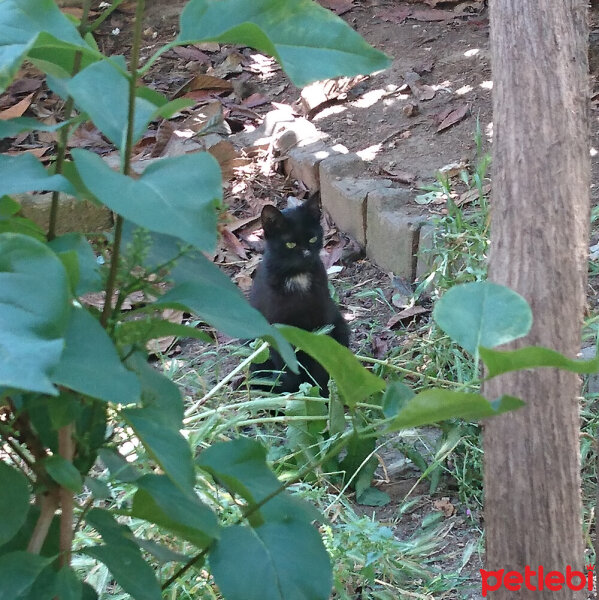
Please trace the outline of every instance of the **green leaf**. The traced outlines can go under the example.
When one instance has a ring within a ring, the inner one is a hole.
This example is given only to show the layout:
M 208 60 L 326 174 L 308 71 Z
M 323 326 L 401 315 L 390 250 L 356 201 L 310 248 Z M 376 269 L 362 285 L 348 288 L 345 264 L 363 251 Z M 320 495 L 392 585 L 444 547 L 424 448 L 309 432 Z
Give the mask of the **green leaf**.
M 31 587 L 26 594 L 20 596 L 17 600 L 55 600 L 57 588 L 57 571 L 50 565 L 43 569 L 36 579 Z
M 267 322 L 263 315 L 251 306 L 231 280 L 214 265 L 201 255 L 196 255 L 196 263 L 192 272 L 181 277 L 181 265 L 190 263 L 181 261 L 172 274 L 177 278 L 193 277 L 193 280 L 185 280 L 175 286 L 155 302 L 154 306 L 172 307 L 189 311 L 220 331 L 230 336 L 245 339 L 261 337 L 276 347 L 289 367 L 297 371 L 297 362 L 291 348 L 279 331 Z
M 35 223 L 29 219 L 23 217 L 17 216 L 21 208 L 20 204 L 7 195 L 0 197 L 0 233 L 17 233 L 30 236 L 40 241 L 45 242 L 46 238 L 45 232 Z
M 511 351 L 498 351 L 480 346 L 479 350 L 481 358 L 487 367 L 489 378 L 508 372 L 539 367 L 553 367 L 581 374 L 590 374 L 599 371 L 599 356 L 589 360 L 574 360 L 566 357 L 557 351 L 543 347 L 535 346 L 526 347 Z
M 147 474 L 137 481 L 138 490 L 135 494 L 131 511 L 132 516 L 148 521 L 175 533 L 202 549 L 219 536 L 219 529 L 216 517 L 212 511 L 198 499 L 195 493 L 185 494 L 170 481 L 166 476 Z
M 142 402 L 144 409 L 155 411 L 155 418 L 166 427 L 177 431 L 181 430 L 184 413 L 184 402 L 179 387 L 165 375 L 148 364 L 145 354 L 141 353 L 136 353 L 127 359 L 127 366 L 137 375 L 142 387 Z
M 51 34 L 57 38 L 75 45 L 84 45 L 83 41 L 79 35 L 76 28 L 71 22 L 58 8 L 52 0 L 3 0 L 0 15 L 0 94 L 10 84 L 26 54 L 35 44 L 39 33 L 43 31 Z
M 81 307 L 73 307 L 66 335 L 66 345 L 60 361 L 52 372 L 52 381 L 93 398 L 117 404 L 138 403 L 140 396 L 140 386 L 136 376 L 125 368 L 109 336 L 99 323 L 88 311 Z
M 191 249 L 180 242 L 176 237 L 155 233 L 148 233 L 147 253 L 144 259 L 144 265 L 149 272 L 155 271 L 165 264 L 174 262 L 170 275 L 176 286 L 164 296 L 158 299 L 149 309 L 160 306 L 179 308 L 195 314 L 211 325 L 233 337 L 248 338 L 262 337 L 275 346 L 292 370 L 297 371 L 297 361 L 291 347 L 278 330 L 268 323 L 261 313 L 251 307 L 232 280 L 201 253 Z M 124 247 L 131 243 L 139 229 L 126 220 L 123 230 Z
M 322 364 L 336 382 L 341 396 L 346 405 L 351 408 L 369 396 L 385 388 L 385 382 L 363 367 L 352 352 L 347 348 L 341 345 L 328 335 L 318 335 L 292 326 L 282 325 L 278 328 L 287 340 Z
M 0 120 L 0 138 L 14 137 L 21 133 L 32 131 L 47 131 L 52 132 L 58 130 L 71 122 L 69 121 L 63 121 L 63 122 L 51 125 L 46 124 L 34 118 L 26 117 L 18 117 L 12 119 Z
M 366 506 L 384 506 L 390 503 L 391 499 L 388 494 L 374 487 L 366 487 L 360 494 L 356 494 L 356 502 L 361 505 Z
M 290 520 L 285 522 L 270 522 L 256 529 L 238 525 L 225 528 L 210 553 L 210 565 L 215 581 L 226 600 L 326 600 L 330 596 L 332 581 L 330 560 L 316 529 L 306 522 Z
M 64 344 L 64 336 L 68 323 L 69 310 L 68 287 L 66 272 L 59 258 L 46 246 L 30 237 L 18 234 L 0 233 L 0 357 L 0 385 L 7 387 L 57 395 L 57 391 L 50 381 L 49 374 L 60 358 Z
M 247 45 L 275 57 L 297 87 L 302 87 L 315 80 L 373 72 L 387 68 L 391 62 L 383 53 L 373 48 L 341 19 L 310 0 L 224 0 L 217 2 L 206 0 L 190 0 L 180 16 L 180 34 L 177 41 L 183 43 L 211 40 L 220 42 Z
M 40 573 L 53 559 L 46 558 L 26 552 L 19 551 L 13 552 L 0 556 L 0 600 L 14 600 L 25 594 L 29 590 Z
M 136 90 L 136 96 L 145 99 L 157 107 L 156 110 L 156 115 L 168 119 L 185 108 L 192 106 L 197 103 L 193 99 L 179 98 L 170 101 L 162 94 L 148 87 L 138 87 Z
M 144 561 L 138 548 L 133 548 L 126 545 L 103 545 L 92 547 L 85 547 L 81 551 L 104 563 L 116 581 L 123 589 L 127 593 L 137 600 L 161 600 L 162 596 L 160 587 L 155 577 L 153 569 Z
M 69 280 L 69 287 L 70 295 L 75 295 L 75 291 L 77 287 L 79 279 L 79 269 L 78 260 L 76 252 L 72 250 L 63 252 L 57 254 L 63 264 Z
M 351 478 L 353 482 L 352 487 L 356 490 L 356 494 L 359 495 L 370 487 L 374 473 L 378 465 L 378 461 L 374 453 L 376 446 L 376 440 L 373 438 L 361 438 L 354 432 L 347 446 L 347 453 L 344 459 L 339 463 L 339 469 L 345 473 L 344 480 L 347 483 Z
M 244 498 L 250 508 L 281 488 L 281 484 L 266 464 L 266 452 L 262 444 L 248 438 L 240 438 L 232 441 L 216 443 L 202 451 L 197 461 L 198 466 L 209 473 L 230 492 Z M 322 516 L 307 503 L 298 498 L 292 496 L 287 492 L 281 491 L 251 515 L 250 520 L 256 527 L 266 520 L 302 519 L 308 523 L 314 520 L 322 520 Z
M 142 408 L 123 409 L 120 413 L 134 430 L 148 452 L 160 465 L 169 478 L 184 491 L 189 492 L 193 489 L 195 477 L 191 448 L 181 433 L 183 413 L 183 402 L 180 391 L 174 383 L 151 367 L 141 354 L 137 354 L 127 362 L 137 374 L 142 386 Z
M 104 500 L 108 499 L 112 497 L 111 489 L 107 483 L 99 479 L 86 476 L 84 482 L 85 486 L 88 488 L 95 500 Z
M 150 540 L 135 538 L 136 544 L 143 550 L 150 553 L 156 560 L 156 561 L 162 565 L 172 562 L 186 563 L 189 559 L 189 557 L 183 554 L 172 551 L 170 548 Z M 202 564 L 194 563 L 194 567 L 198 568 Z
M 163 319 L 147 317 L 149 318 L 128 321 L 119 323 L 115 331 L 115 335 L 120 343 L 125 345 L 144 344 L 148 341 L 154 339 L 167 336 L 175 336 L 181 338 L 195 338 L 209 343 L 213 342 L 213 338 L 204 331 L 196 328 L 181 324 L 175 323 Z
M 158 412 L 151 409 L 143 408 L 139 409 L 125 409 L 121 411 L 121 415 L 133 429 L 150 455 L 155 459 L 169 477 L 183 489 L 189 489 L 193 482 L 193 476 L 190 446 L 180 432 L 181 431 L 165 427 L 165 422 L 157 419 Z
M 37 523 L 40 517 L 40 510 L 36 505 L 31 504 L 27 513 L 26 520 L 15 536 L 11 538 L 9 542 L 0 546 L 0 557 L 12 552 L 22 551 L 25 552 L 28 546 Z M 50 524 L 48 532 L 40 552 L 40 556 L 46 557 L 53 561 L 60 551 L 59 545 L 60 525 L 60 516 L 54 515 Z M 36 598 L 31 599 L 36 600 Z
M 75 291 L 78 296 L 91 292 L 102 291 L 102 279 L 98 270 L 98 266 L 95 255 L 89 243 L 83 234 L 77 233 L 67 233 L 52 240 L 48 245 L 58 254 L 74 251 L 76 253 L 77 259 L 79 277 L 77 286 Z
M 99 200 L 111 209 L 140 226 L 157 232 L 175 236 L 204 251 L 212 251 L 216 242 L 216 209 L 222 198 L 221 174 L 217 161 L 208 153 L 203 152 L 163 159 L 148 166 L 140 178 L 136 180 L 114 171 L 98 156 L 90 152 L 78 149 L 72 152 L 80 175 L 84 183 Z
M 0 154 L 0 194 L 13 194 L 40 191 L 61 191 L 76 196 L 76 191 L 67 179 L 57 174 L 49 175 L 39 160 L 29 153 L 23 153 L 13 156 Z
M 56 584 L 56 596 L 61 600 L 81 600 L 82 596 L 82 583 L 78 578 L 74 571 L 71 567 L 64 567 L 57 573 Z
M 129 527 L 118 522 L 112 513 L 106 510 L 97 508 L 93 508 L 86 516 L 86 522 L 100 534 L 104 543 L 113 546 L 126 546 L 133 549 L 137 549 L 137 545 L 133 540 L 134 536 Z
M 532 313 L 525 299 L 509 288 L 486 281 L 468 283 L 455 286 L 445 293 L 435 306 L 433 316 L 436 322 L 449 337 L 474 356 L 477 356 L 479 346 L 494 347 L 522 337 L 528 333 L 532 324 Z
M 9 196 L 5 195 L 5 196 L 0 197 L 0 219 L 10 218 L 15 215 L 19 212 L 21 208 L 20 204 L 13 199 Z
M 128 126 L 128 114 L 129 80 L 116 66 L 107 60 L 103 60 L 92 64 L 75 75 L 67 85 L 68 92 L 74 99 L 77 105 L 83 112 L 87 113 L 99 130 L 118 148 L 120 152 L 124 152 Z M 137 142 L 146 130 L 157 109 L 156 105 L 141 97 L 137 97 L 135 101 L 135 119 L 133 131 L 133 143 Z
M 412 398 L 399 412 L 386 428 L 386 433 L 436 423 L 453 418 L 461 418 L 467 420 L 476 420 L 498 415 L 519 408 L 524 405 L 523 401 L 517 398 L 505 395 L 496 400 L 489 402 L 484 396 L 474 393 L 459 392 L 435 388 L 423 391 Z
M 109 471 L 111 476 L 114 480 L 127 483 L 131 483 L 137 481 L 142 475 L 142 473 L 130 464 L 113 448 L 101 448 L 98 452 L 99 458 Z
M 82 489 L 82 480 L 81 475 L 71 462 L 58 455 L 53 455 L 43 460 L 45 469 L 52 479 L 60 485 L 76 493 L 80 493 Z
M 388 383 L 387 387 L 383 396 L 382 403 L 383 413 L 386 419 L 394 416 L 404 407 L 406 403 L 414 397 L 414 392 L 411 388 L 400 381 L 393 381 Z
M 92 586 L 85 582 L 84 581 L 82 588 L 82 600 L 98 600 L 98 598 L 97 594 L 95 590 Z
M 29 487 L 26 477 L 19 471 L 11 467 L 4 462 L 0 462 L 0 513 L 3 517 L 0 520 L 0 546 L 13 538 L 24 524 L 26 520 L 29 509 Z
M 108 60 L 113 61 L 115 57 L 106 58 L 91 44 L 76 45 L 62 41 L 42 31 L 37 38 L 34 44 L 28 53 L 27 59 L 40 70 L 47 74 L 47 79 L 52 78 L 55 82 L 61 79 L 61 96 L 64 100 L 68 95 L 67 86 L 75 69 L 76 56 L 80 53 L 79 69 L 82 70 L 99 60 Z

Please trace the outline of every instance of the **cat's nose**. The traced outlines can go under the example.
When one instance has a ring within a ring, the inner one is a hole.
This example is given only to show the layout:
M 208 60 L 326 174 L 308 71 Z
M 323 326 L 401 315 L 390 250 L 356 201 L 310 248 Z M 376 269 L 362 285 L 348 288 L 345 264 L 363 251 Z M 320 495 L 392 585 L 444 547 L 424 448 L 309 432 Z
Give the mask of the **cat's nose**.
M 303 249 L 302 252 L 303 256 L 307 258 L 311 255 L 310 250 L 306 249 Z

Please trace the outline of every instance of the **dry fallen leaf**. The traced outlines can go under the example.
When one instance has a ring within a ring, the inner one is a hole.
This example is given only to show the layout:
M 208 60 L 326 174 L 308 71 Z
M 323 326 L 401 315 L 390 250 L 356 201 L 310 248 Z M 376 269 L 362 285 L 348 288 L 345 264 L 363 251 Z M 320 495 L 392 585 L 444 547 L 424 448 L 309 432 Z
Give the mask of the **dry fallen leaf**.
M 223 240 L 228 248 L 232 251 L 238 256 L 243 259 L 247 259 L 247 252 L 245 247 L 235 235 L 226 228 L 223 228 L 220 232 Z
M 49 146 L 45 146 L 47 147 L 31 148 L 20 150 L 10 150 L 4 154 L 13 156 L 18 155 L 25 153 L 31 154 L 37 158 L 41 158 L 50 148 Z
M 24 114 L 31 104 L 34 95 L 34 91 L 14 105 L 0 112 L 0 119 L 5 120 L 20 117 Z
M 443 497 L 443 498 L 433 501 L 433 508 L 437 510 L 442 511 L 446 517 L 451 517 L 455 512 L 455 508 L 450 501 L 448 497 Z
M 441 21 L 452 20 L 456 15 L 451 11 L 442 10 L 436 9 L 432 9 L 428 10 L 422 10 L 414 11 L 410 16 L 410 18 L 415 20 L 428 22 L 437 21 Z
M 457 207 L 467 204 L 476 200 L 479 198 L 479 189 L 471 189 L 464 193 L 457 199 L 454 202 Z M 491 185 L 487 184 L 483 186 L 482 191 L 483 196 L 487 196 L 491 190 Z
M 326 8 L 330 9 L 338 15 L 342 15 L 352 9 L 353 4 L 353 0 L 319 0 L 319 3 Z
M 380 18 L 383 20 L 394 23 L 399 24 L 403 23 L 412 13 L 412 9 L 403 7 L 398 7 L 383 12 L 379 12 L 374 15 Z
M 384 357 L 388 351 L 389 347 L 388 341 L 381 336 L 377 335 L 374 335 L 371 340 L 371 344 L 372 354 L 374 358 L 379 359 Z
M 15 81 L 14 81 L 6 91 L 6 94 L 13 95 L 17 95 L 32 92 L 38 90 L 42 85 L 43 81 L 42 79 L 27 77 L 22 77 Z
M 386 176 L 384 177 L 400 183 L 411 185 L 416 179 L 416 174 L 401 170 L 389 169 L 381 167 L 380 170 L 380 174 Z
M 430 312 L 430 309 L 425 308 L 420 306 L 414 306 L 405 309 L 391 317 L 387 323 L 387 327 L 390 329 L 401 323 L 418 315 Z
M 230 178 L 236 165 L 236 161 L 240 156 L 234 145 L 230 141 L 223 140 L 208 148 L 208 152 L 214 156 L 219 163 L 224 179 L 226 180 Z
M 225 80 L 219 77 L 215 77 L 210 75 L 201 74 L 196 76 L 182 86 L 175 92 L 173 97 L 176 98 L 196 92 L 209 90 L 228 91 L 232 91 L 233 87 L 230 81 Z
M 448 114 L 437 128 L 437 132 L 440 132 L 454 125 L 464 119 L 468 115 L 469 111 L 469 106 L 466 104 L 464 104 L 453 110 Z
M 177 46 L 172 49 L 173 53 L 182 58 L 189 61 L 195 61 L 203 63 L 209 63 L 211 60 L 209 56 L 195 46 Z
M 158 353 L 169 355 L 169 351 L 177 338 L 174 336 L 166 336 L 150 340 L 146 344 L 147 351 L 151 354 L 157 355 Z M 181 324 L 183 321 L 183 312 L 175 309 L 166 309 L 162 311 L 162 318 L 176 324 Z
M 403 75 L 403 79 L 410 89 L 415 97 L 420 101 L 432 100 L 436 94 L 435 90 L 430 86 L 420 83 L 420 76 L 414 71 L 410 70 Z
M 156 130 L 154 146 L 150 155 L 153 158 L 161 156 L 172 136 L 176 128 L 175 124 L 163 119 Z

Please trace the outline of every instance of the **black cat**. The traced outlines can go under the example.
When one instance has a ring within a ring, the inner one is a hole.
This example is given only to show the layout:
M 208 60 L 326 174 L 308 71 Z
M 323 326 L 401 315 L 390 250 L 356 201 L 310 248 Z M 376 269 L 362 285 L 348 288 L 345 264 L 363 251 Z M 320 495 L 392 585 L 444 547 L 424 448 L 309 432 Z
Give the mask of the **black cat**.
M 264 256 L 258 268 L 250 293 L 250 303 L 263 314 L 270 323 L 288 324 L 310 331 L 332 325 L 329 335 L 345 346 L 349 346 L 349 329 L 338 308 L 329 293 L 327 274 L 319 255 L 323 242 L 323 232 L 320 222 L 320 199 L 318 195 L 314 195 L 301 205 L 281 211 L 270 205 L 265 205 L 260 215 L 266 244 Z M 308 382 L 318 385 L 323 393 L 327 393 L 328 373 L 319 363 L 301 351 L 297 354 L 302 367 L 298 376 L 285 368 L 279 354 L 271 349 L 271 358 L 265 363 L 253 366 L 251 371 L 282 371 L 273 389 L 277 392 L 295 392 L 301 383 Z

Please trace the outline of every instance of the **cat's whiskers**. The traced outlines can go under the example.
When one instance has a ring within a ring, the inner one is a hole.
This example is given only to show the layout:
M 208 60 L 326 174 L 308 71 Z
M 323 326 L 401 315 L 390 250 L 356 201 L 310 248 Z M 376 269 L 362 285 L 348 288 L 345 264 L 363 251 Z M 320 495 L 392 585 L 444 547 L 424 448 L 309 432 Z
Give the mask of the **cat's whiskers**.
M 284 285 L 286 292 L 307 292 L 310 288 L 312 281 L 311 275 L 308 273 L 301 273 L 286 279 Z

